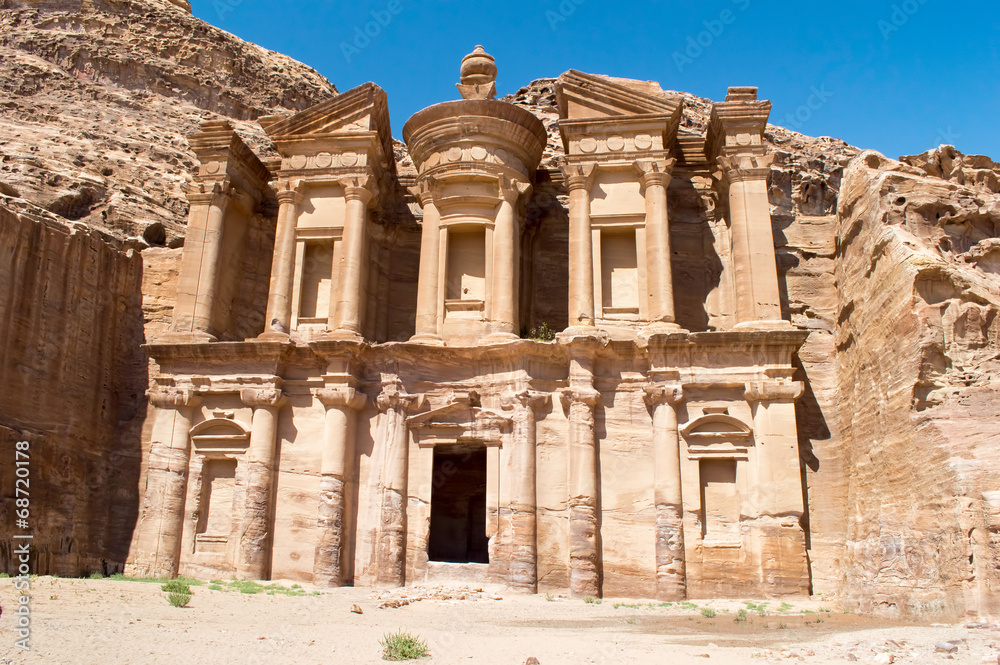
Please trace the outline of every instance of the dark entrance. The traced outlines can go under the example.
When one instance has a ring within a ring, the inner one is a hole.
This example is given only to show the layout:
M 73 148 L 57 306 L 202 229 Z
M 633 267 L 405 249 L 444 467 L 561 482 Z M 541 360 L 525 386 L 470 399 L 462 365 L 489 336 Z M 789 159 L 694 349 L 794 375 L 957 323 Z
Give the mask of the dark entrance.
M 488 539 L 486 535 L 486 487 L 487 467 L 486 448 L 481 445 L 462 445 L 435 446 L 434 453 L 431 513 L 428 553 L 430 561 L 462 563 L 488 563 Z

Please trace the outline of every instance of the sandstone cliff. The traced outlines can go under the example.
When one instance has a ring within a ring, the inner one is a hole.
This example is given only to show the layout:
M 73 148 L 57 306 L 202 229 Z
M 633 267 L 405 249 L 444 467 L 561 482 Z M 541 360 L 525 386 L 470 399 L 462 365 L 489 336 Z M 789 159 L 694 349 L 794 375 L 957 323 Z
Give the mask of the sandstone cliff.
M 309 67 L 244 41 L 192 17 L 186 0 L 0 0 L 0 256 L 0 442 L 5 455 L 0 467 L 0 517 L 7 535 L 0 539 L 0 568 L 12 573 L 10 529 L 13 519 L 13 442 L 31 441 L 31 530 L 35 535 L 37 571 L 68 575 L 121 570 L 137 516 L 141 464 L 140 431 L 144 419 L 148 364 L 140 347 L 147 335 L 167 327 L 173 304 L 180 248 L 183 238 L 187 204 L 179 187 L 195 163 L 184 138 L 205 119 L 228 118 L 261 155 L 269 150 L 256 116 L 298 111 L 336 94 L 336 87 Z

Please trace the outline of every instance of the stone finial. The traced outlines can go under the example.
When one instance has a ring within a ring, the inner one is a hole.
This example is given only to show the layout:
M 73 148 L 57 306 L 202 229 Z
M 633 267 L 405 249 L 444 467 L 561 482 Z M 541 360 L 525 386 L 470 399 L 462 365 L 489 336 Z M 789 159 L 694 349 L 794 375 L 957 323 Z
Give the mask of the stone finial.
M 475 100 L 488 99 L 494 99 L 496 94 L 495 82 L 497 77 L 497 69 L 494 57 L 486 53 L 482 45 L 477 45 L 473 52 L 463 58 L 460 70 L 460 82 L 457 87 L 463 99 Z

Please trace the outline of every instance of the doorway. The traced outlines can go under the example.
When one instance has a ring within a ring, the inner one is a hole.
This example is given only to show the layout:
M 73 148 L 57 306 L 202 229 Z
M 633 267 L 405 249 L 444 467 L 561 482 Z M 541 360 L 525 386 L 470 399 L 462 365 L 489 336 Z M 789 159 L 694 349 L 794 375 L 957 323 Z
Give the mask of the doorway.
M 431 561 L 455 563 L 488 563 L 488 538 L 486 534 L 486 512 L 487 448 L 480 444 L 435 445 L 434 452 L 428 556 Z

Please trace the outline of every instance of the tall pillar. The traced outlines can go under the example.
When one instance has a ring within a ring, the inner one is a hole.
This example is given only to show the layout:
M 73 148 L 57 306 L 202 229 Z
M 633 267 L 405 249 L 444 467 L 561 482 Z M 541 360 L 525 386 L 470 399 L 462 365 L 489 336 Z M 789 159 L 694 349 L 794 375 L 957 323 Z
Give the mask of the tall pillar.
M 198 400 L 190 389 L 169 389 L 165 390 L 151 390 L 148 394 L 150 403 L 157 409 L 153 427 L 141 517 L 138 527 L 139 532 L 127 571 L 132 576 L 173 577 L 177 575 L 181 548 L 190 451 L 190 431 L 193 412 Z
M 665 383 L 653 383 L 645 387 L 647 403 L 652 407 L 653 432 L 654 496 L 656 516 L 656 567 L 657 599 L 675 601 L 686 599 L 686 576 L 683 531 L 683 506 L 677 410 L 683 400 L 683 391 L 680 385 Z
M 345 187 L 346 209 L 340 265 L 337 272 L 337 284 L 333 326 L 338 335 L 353 338 L 362 338 L 362 297 L 370 259 L 365 253 L 366 245 L 368 206 L 374 197 L 370 187 L 370 176 L 341 179 L 341 184 Z
M 187 197 L 191 205 L 188 225 L 189 237 L 182 260 L 181 274 L 178 284 L 178 292 L 171 332 L 193 334 L 208 341 L 215 341 L 212 318 L 217 287 L 226 212 L 231 202 L 231 195 L 235 193 L 228 181 L 207 184 L 211 189 L 205 192 L 188 191 Z
M 566 186 L 569 192 L 569 326 L 593 326 L 595 321 L 593 246 L 590 213 L 590 191 L 596 169 L 594 164 L 563 164 L 563 170 Z
M 372 576 L 376 585 L 402 586 L 405 582 L 406 544 L 406 511 L 408 484 L 408 459 L 409 435 L 406 419 L 407 413 L 422 404 L 422 396 L 403 393 L 402 384 L 397 379 L 386 382 L 377 400 L 377 406 L 382 413 L 378 427 L 379 440 L 375 443 L 382 448 L 381 460 L 376 491 L 379 514 L 372 545 L 375 570 Z
M 518 314 L 520 235 L 520 228 L 516 213 L 518 202 L 521 196 L 531 188 L 530 184 L 503 177 L 500 184 L 500 192 L 501 200 L 496 218 L 493 236 L 493 262 L 491 292 L 491 334 L 482 341 L 487 343 L 519 339 L 519 318 Z
M 600 596 L 602 591 L 601 579 L 598 516 L 598 503 L 599 481 L 597 473 L 597 446 L 595 428 L 595 409 L 602 396 L 594 387 L 594 353 L 602 338 L 581 336 L 568 341 L 570 356 L 569 386 L 562 391 L 563 405 L 569 412 L 569 447 L 570 467 L 569 478 L 570 544 L 570 591 L 575 597 Z
M 266 316 L 265 330 L 261 337 L 268 338 L 287 339 L 287 334 L 291 328 L 292 294 L 294 281 L 296 232 L 299 206 L 302 199 L 302 193 L 297 184 L 283 181 L 275 187 L 279 205 Z
M 672 177 L 670 172 L 676 159 L 635 163 L 640 173 L 640 181 L 644 194 L 645 203 L 646 277 L 648 291 L 647 304 L 648 319 L 651 323 L 676 328 L 675 319 L 668 209 L 667 189 Z
M 706 156 L 720 168 L 720 183 L 728 201 L 736 300 L 736 328 L 787 328 L 791 325 L 781 319 L 781 307 L 767 185 L 773 158 L 762 139 L 771 107 L 770 102 L 757 101 L 757 88 L 729 88 L 726 101 L 713 105 L 706 145 Z
M 268 579 L 270 572 L 270 560 L 273 532 L 272 513 L 273 480 L 276 452 L 278 415 L 284 396 L 279 388 L 253 388 L 241 390 L 240 396 L 244 404 L 253 408 L 253 412 L 249 448 L 246 455 L 246 503 L 241 522 L 235 574 L 242 579 Z
M 444 296 L 439 292 L 441 243 L 441 216 L 431 191 L 432 183 L 425 182 L 419 192 L 423 213 L 418 281 L 417 308 L 415 322 L 415 333 L 411 341 L 436 344 L 443 344 L 438 326 L 438 318 L 439 300 Z
M 512 548 L 508 583 L 512 588 L 531 593 L 537 593 L 537 523 L 536 424 L 536 411 L 550 402 L 550 395 L 546 393 L 525 390 L 504 395 L 503 408 L 513 410 L 511 482 L 513 483 L 510 524 L 512 532 Z
M 329 388 L 316 391 L 316 397 L 326 408 L 324 435 L 321 466 L 321 481 L 319 511 L 317 520 L 318 536 L 313 572 L 313 583 L 322 586 L 336 587 L 344 584 L 345 564 L 345 500 L 347 483 L 354 454 L 357 412 L 365 403 L 366 397 L 354 388 L 346 385 L 335 388 Z

